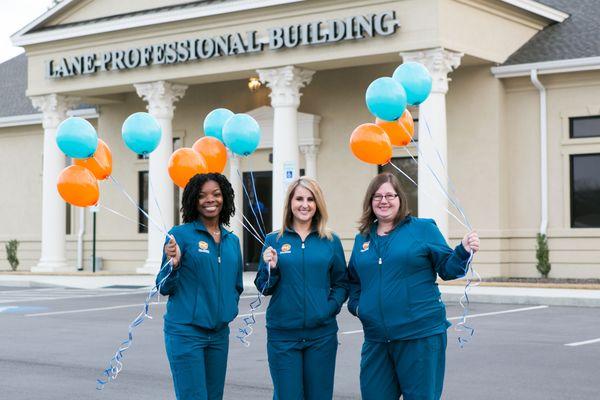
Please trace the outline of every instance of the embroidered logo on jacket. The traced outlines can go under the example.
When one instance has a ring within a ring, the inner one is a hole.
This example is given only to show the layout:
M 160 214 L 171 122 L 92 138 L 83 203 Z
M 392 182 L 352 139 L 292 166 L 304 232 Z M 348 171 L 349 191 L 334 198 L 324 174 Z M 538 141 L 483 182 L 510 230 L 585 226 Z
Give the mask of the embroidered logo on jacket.
M 210 253 L 210 251 L 208 249 L 208 243 L 204 241 L 199 241 L 198 246 L 199 249 L 197 250 L 200 252 L 206 253 Z
M 291 245 L 286 243 L 281 246 L 280 254 L 287 254 L 291 253 Z
M 359 251 L 364 252 L 365 252 L 369 250 L 369 243 L 371 242 L 364 242 L 362 245 L 362 249 Z

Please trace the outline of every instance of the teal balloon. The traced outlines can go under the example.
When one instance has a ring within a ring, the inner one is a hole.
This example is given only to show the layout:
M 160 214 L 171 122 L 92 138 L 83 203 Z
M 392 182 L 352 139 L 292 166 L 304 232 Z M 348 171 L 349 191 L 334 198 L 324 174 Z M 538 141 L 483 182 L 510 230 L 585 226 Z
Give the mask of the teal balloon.
M 129 116 L 124 122 L 122 126 L 122 137 L 127 147 L 136 153 L 142 155 L 147 155 L 156 149 L 160 143 L 162 132 L 161 126 L 153 116 L 145 112 L 138 112 Z
M 405 88 L 408 104 L 413 105 L 418 105 L 425 101 L 431 92 L 432 84 L 432 79 L 430 74 L 426 67 L 419 63 L 415 62 L 407 62 L 400 65 L 393 74 L 393 78 Z
M 70 117 L 60 123 L 57 129 L 56 138 L 56 143 L 62 152 L 69 157 L 79 159 L 85 159 L 93 156 L 97 148 L 98 142 L 98 136 L 94 127 L 85 119 L 77 117 Z
M 368 109 L 374 115 L 380 119 L 388 121 L 393 121 L 399 119 L 406 108 L 407 103 L 406 96 L 404 89 L 397 81 L 389 77 L 383 77 L 377 79 L 371 83 L 367 89 L 365 98 Z
M 206 136 L 210 136 L 214 137 L 218 139 L 224 143 L 222 131 L 225 124 L 234 114 L 233 112 L 227 109 L 223 108 L 219 108 L 210 112 L 206 117 L 204 121 L 204 132 Z
M 246 114 L 236 114 L 228 119 L 222 130 L 223 136 L 223 140 L 226 146 L 234 153 L 242 156 L 246 156 L 254 152 L 258 146 L 260 141 L 261 133 L 260 127 L 254 118 Z

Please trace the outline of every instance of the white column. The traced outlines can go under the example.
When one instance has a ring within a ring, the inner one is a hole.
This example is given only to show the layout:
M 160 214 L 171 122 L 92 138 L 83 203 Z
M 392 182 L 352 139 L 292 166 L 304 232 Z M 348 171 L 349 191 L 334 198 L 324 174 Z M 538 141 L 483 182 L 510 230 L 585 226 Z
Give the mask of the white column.
M 154 82 L 134 85 L 138 95 L 148 103 L 148 112 L 156 118 L 162 129 L 161 141 L 157 149 L 150 153 L 149 162 L 149 186 L 148 190 L 149 196 L 148 202 L 149 208 L 148 212 L 152 220 L 169 229 L 174 225 L 174 186 L 168 174 L 168 161 L 173 151 L 172 121 L 175 108 L 173 104 L 184 95 L 187 86 L 175 84 L 163 81 Z M 156 274 L 161 266 L 162 250 L 165 234 L 149 222 L 148 237 L 148 255 L 144 267 L 136 269 L 138 273 L 145 273 Z
M 319 147 L 319 145 L 312 144 L 314 145 L 304 145 L 300 146 L 300 149 L 303 154 L 305 158 L 305 176 L 312 179 L 317 180 L 317 158 Z
M 260 78 L 271 90 L 271 104 L 274 110 L 273 129 L 273 191 L 272 202 L 273 206 L 272 217 L 273 224 L 272 229 L 276 230 L 281 227 L 285 193 L 290 182 L 298 176 L 298 169 L 299 161 L 297 120 L 301 94 L 299 90 L 311 81 L 314 71 L 302 69 L 292 66 L 287 66 L 280 68 L 257 70 Z
M 240 157 L 228 150 L 230 170 L 229 175 L 230 182 L 234 191 L 235 199 L 234 203 L 236 211 L 231 222 L 231 226 L 233 231 L 238 237 L 240 241 L 240 245 L 243 254 L 243 239 L 244 229 L 242 224 L 243 220 L 243 202 L 244 196 L 242 184 L 242 178 L 243 174 L 240 167 Z
M 404 62 L 413 61 L 418 62 L 426 66 L 432 77 L 432 88 L 430 96 L 419 107 L 419 134 L 418 141 L 420 150 L 418 168 L 418 217 L 433 218 L 444 236 L 448 237 L 448 215 L 445 210 L 449 204 L 437 181 L 427 166 L 428 165 L 434 170 L 443 187 L 447 189 L 447 134 L 446 111 L 446 94 L 448 90 L 448 73 L 459 67 L 462 54 L 439 48 L 429 50 L 401 53 Z M 446 168 L 442 167 L 441 158 Z
M 76 99 L 54 94 L 31 97 L 32 105 L 43 113 L 42 122 L 44 130 L 43 159 L 42 213 L 41 255 L 37 266 L 32 267 L 31 272 L 49 272 L 67 268 L 66 255 L 66 206 L 64 201 L 58 193 L 56 186 L 57 178 L 66 165 L 66 158 L 56 144 L 57 127 L 67 116 L 67 110 L 72 107 Z

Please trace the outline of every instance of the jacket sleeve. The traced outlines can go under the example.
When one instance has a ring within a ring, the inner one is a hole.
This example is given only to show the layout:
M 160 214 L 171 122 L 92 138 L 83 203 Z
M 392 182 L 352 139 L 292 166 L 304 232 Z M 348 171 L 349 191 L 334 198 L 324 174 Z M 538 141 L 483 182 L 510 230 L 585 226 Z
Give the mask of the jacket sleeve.
M 350 313 L 357 317 L 358 317 L 358 307 L 361 291 L 361 285 L 359 277 L 355 269 L 355 250 L 353 249 L 348 266 L 349 284 L 349 298 L 347 306 Z
M 445 239 L 437 227 L 435 221 L 431 220 L 426 220 L 427 225 L 425 243 L 426 241 L 429 251 L 429 257 L 437 274 L 444 280 L 450 280 L 462 277 L 466 274 L 468 265 L 467 264 L 470 254 L 464 248 L 461 243 L 453 250 L 448 245 Z
M 236 237 L 237 246 L 237 253 L 239 262 L 238 265 L 238 275 L 236 283 L 236 288 L 238 295 L 241 295 L 244 289 L 243 274 L 243 257 L 241 252 L 241 248 L 239 240 L 240 239 Z
M 266 249 L 270 246 L 272 246 L 271 241 L 271 236 L 267 236 L 262 250 L 260 254 L 260 260 L 256 277 L 254 283 L 259 292 L 266 296 L 267 295 L 271 295 L 275 290 L 280 278 L 280 271 L 279 267 L 272 269 L 264 262 L 262 255 Z
M 168 295 L 172 295 L 175 293 L 177 285 L 179 278 L 179 270 L 182 268 L 183 252 L 180 261 L 179 268 L 176 270 L 172 270 L 172 266 L 165 253 L 164 247 L 169 241 L 171 237 L 167 236 L 163 245 L 163 252 L 161 264 L 161 268 L 156 278 L 155 282 L 159 290 L 160 294 L 164 296 Z M 173 234 L 170 231 L 169 234 Z
M 348 279 L 347 266 L 344 251 L 339 237 L 334 236 L 333 241 L 333 255 L 330 270 L 330 281 L 331 287 L 328 302 L 330 307 L 329 312 L 330 315 L 335 315 L 339 313 L 343 304 L 348 297 L 349 285 Z

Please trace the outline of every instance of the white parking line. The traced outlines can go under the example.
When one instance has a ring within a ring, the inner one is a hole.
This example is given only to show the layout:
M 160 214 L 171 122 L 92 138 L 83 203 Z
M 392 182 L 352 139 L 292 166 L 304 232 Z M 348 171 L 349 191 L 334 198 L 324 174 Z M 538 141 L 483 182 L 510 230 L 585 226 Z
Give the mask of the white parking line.
M 600 342 L 600 338 L 596 339 L 595 339 L 579 342 L 577 342 L 565 344 L 565 346 L 575 347 L 578 346 L 596 343 Z
M 0 300 L 0 304 L 8 304 L 28 302 L 43 301 L 65 300 L 87 298 L 111 297 L 114 296 L 135 295 L 141 293 L 143 293 L 139 291 L 132 292 L 112 293 L 103 294 L 81 295 L 72 296 L 54 297 L 47 297 L 15 298 Z
M 538 306 L 522 308 L 508 310 L 493 312 L 477 314 L 468 315 L 467 318 L 468 319 L 479 317 L 495 315 L 519 312 L 535 310 L 548 308 L 547 304 L 546 305 Z M 340 332 L 344 335 L 359 333 L 362 333 L 364 330 L 357 330 L 353 331 Z M 459 320 L 463 318 L 461 316 L 453 317 L 447 319 L 449 320 Z
M 25 314 L 25 317 L 34 317 L 55 315 L 70 314 L 87 312 L 96 311 L 102 311 L 116 309 L 136 307 L 141 307 L 145 304 L 130 304 L 128 305 L 123 305 L 107 307 L 82 309 L 62 311 L 51 312 L 41 313 Z M 150 305 L 162 304 L 166 304 L 166 302 L 160 302 L 156 303 L 151 303 Z

